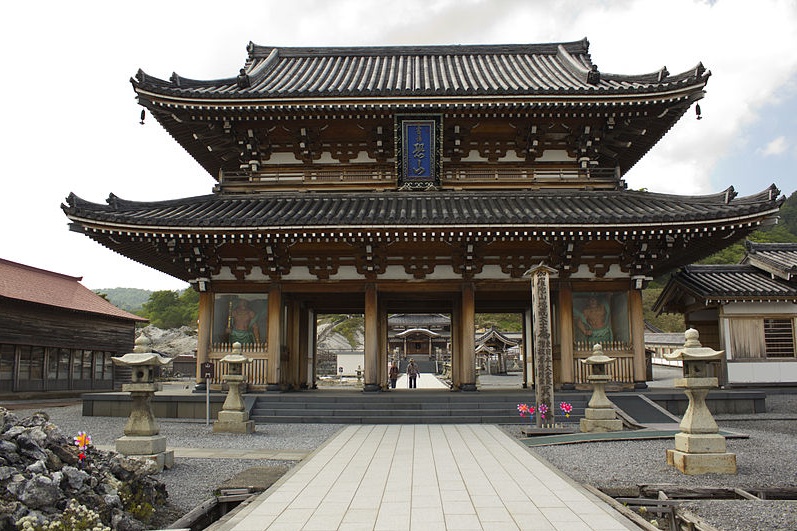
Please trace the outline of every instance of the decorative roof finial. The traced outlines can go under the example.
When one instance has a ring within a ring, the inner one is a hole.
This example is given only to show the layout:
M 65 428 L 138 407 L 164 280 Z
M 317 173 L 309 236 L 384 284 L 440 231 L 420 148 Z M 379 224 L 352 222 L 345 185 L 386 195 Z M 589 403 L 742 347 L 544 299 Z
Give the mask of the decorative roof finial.
M 238 88 L 246 88 L 250 86 L 250 82 L 249 77 L 246 73 L 245 69 L 241 68 L 238 75 L 237 80 L 237 84 Z
M 593 64 L 591 70 L 587 74 L 587 83 L 590 84 L 595 85 L 599 84 L 601 79 L 601 75 L 598 69 L 598 66 Z

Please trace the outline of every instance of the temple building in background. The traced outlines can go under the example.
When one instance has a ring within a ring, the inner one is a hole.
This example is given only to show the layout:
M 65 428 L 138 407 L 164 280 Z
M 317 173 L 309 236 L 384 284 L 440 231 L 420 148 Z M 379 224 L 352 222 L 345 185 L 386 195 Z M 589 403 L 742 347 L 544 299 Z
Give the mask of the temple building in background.
M 148 320 L 118 308 L 80 283 L 81 278 L 69 276 L 5 260 L 0 258 L 0 396 L 31 396 L 46 392 L 72 395 L 76 392 L 113 390 L 116 382 L 129 374 L 116 378 L 112 357 L 120 356 L 133 351 L 136 324 Z
M 604 73 L 592 61 L 587 40 L 548 44 L 371 47 L 272 47 L 250 44 L 244 65 L 227 79 L 193 80 L 174 74 L 166 81 L 139 71 L 131 81 L 140 105 L 217 181 L 207 195 L 155 202 L 129 201 L 111 194 L 106 204 L 91 203 L 71 194 L 62 207 L 74 230 L 131 259 L 188 282 L 201 293 L 197 363 L 220 360 L 237 340 L 254 361 L 247 368 L 250 387 L 272 390 L 314 387 L 316 314 L 349 313 L 364 315 L 364 389 L 385 389 L 391 347 L 387 315 L 410 313 L 450 315 L 451 379 L 454 390 L 476 390 L 475 313 L 484 312 L 521 313 L 525 327 L 521 348 L 528 375 L 534 354 L 531 303 L 529 270 L 542 264 L 553 272 L 543 310 L 550 315 L 555 385 L 570 388 L 586 381 L 579 361 L 591 355 L 594 342 L 617 361 L 611 368 L 613 380 L 627 388 L 646 385 L 642 288 L 652 278 L 714 253 L 774 220 L 783 199 L 774 185 L 748 197 L 738 197 L 732 188 L 706 196 L 669 195 L 627 189 L 623 177 L 703 95 L 710 73 L 701 65 L 673 75 L 664 68 L 638 76 Z M 188 176 L 162 175 L 171 180 Z

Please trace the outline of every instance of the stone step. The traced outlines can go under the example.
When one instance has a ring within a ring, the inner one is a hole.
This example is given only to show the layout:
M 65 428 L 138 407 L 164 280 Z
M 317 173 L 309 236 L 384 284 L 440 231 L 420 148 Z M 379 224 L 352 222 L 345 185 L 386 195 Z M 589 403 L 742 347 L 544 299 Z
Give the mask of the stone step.
M 249 417 L 257 423 L 265 424 L 271 422 L 384 423 L 487 423 L 518 424 L 529 423 L 528 417 L 520 417 L 517 411 L 518 403 L 530 403 L 528 392 L 499 394 L 495 393 L 472 393 L 409 392 L 333 394 L 308 392 L 304 393 L 286 393 L 258 396 Z M 577 423 L 584 413 L 589 395 L 573 393 L 561 396 L 556 400 L 569 402 L 574 407 L 567 423 Z M 566 419 L 559 411 L 557 406 L 556 422 L 562 422 Z

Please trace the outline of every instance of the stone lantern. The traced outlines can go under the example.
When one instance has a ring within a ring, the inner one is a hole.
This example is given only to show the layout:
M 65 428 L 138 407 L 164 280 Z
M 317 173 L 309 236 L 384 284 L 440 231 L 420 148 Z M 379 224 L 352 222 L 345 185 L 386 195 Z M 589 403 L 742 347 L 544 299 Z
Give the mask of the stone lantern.
M 689 400 L 688 407 L 680 424 L 681 432 L 675 435 L 675 449 L 667 449 L 667 463 L 685 474 L 692 475 L 711 473 L 736 474 L 736 454 L 726 452 L 726 442 L 706 405 L 705 399 L 710 389 L 718 388 L 718 378 L 708 376 L 708 364 L 722 359 L 724 351 L 716 351 L 700 344 L 698 331 L 691 328 L 685 332 L 684 347 L 664 355 L 665 359 L 682 361 L 684 377 L 675 380 L 674 387 L 683 388 Z
M 173 451 L 166 451 L 166 437 L 159 435 L 159 428 L 151 407 L 151 399 L 155 392 L 161 390 L 161 384 L 155 382 L 155 367 L 167 365 L 172 361 L 152 352 L 149 339 L 142 335 L 135 342 L 134 352 L 112 358 L 114 364 L 131 368 L 131 383 L 122 385 L 122 390 L 130 393 L 132 399 L 131 412 L 124 429 L 124 436 L 116 440 L 116 451 L 127 456 L 146 458 L 155 461 L 159 470 L 172 467 L 174 460 Z
M 216 421 L 213 427 L 213 432 L 251 433 L 255 431 L 254 421 L 250 420 L 241 394 L 241 387 L 244 382 L 243 369 L 243 364 L 252 362 L 249 358 L 242 354 L 242 344 L 236 341 L 232 346 L 232 352 L 224 357 L 219 361 L 228 363 L 228 373 L 223 377 L 228 385 L 228 394 Z
M 609 364 L 616 360 L 605 355 L 600 344 L 595 344 L 593 348 L 593 354 L 580 362 L 587 365 L 589 370 L 588 380 L 593 386 L 593 393 L 585 411 L 585 418 L 580 420 L 580 432 L 599 432 L 622 431 L 622 420 L 617 419 L 613 405 L 606 395 L 605 390 L 605 385 L 611 379 L 607 369 Z

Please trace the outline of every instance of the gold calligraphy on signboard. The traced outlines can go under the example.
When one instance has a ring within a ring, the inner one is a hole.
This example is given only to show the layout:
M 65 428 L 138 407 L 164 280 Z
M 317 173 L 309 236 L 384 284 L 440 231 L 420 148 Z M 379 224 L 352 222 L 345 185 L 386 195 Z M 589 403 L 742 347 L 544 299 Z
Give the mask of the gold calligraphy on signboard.
M 399 188 L 406 189 L 427 189 L 440 187 L 440 180 L 442 149 L 442 116 L 430 116 L 396 115 L 396 149 L 397 179 Z

